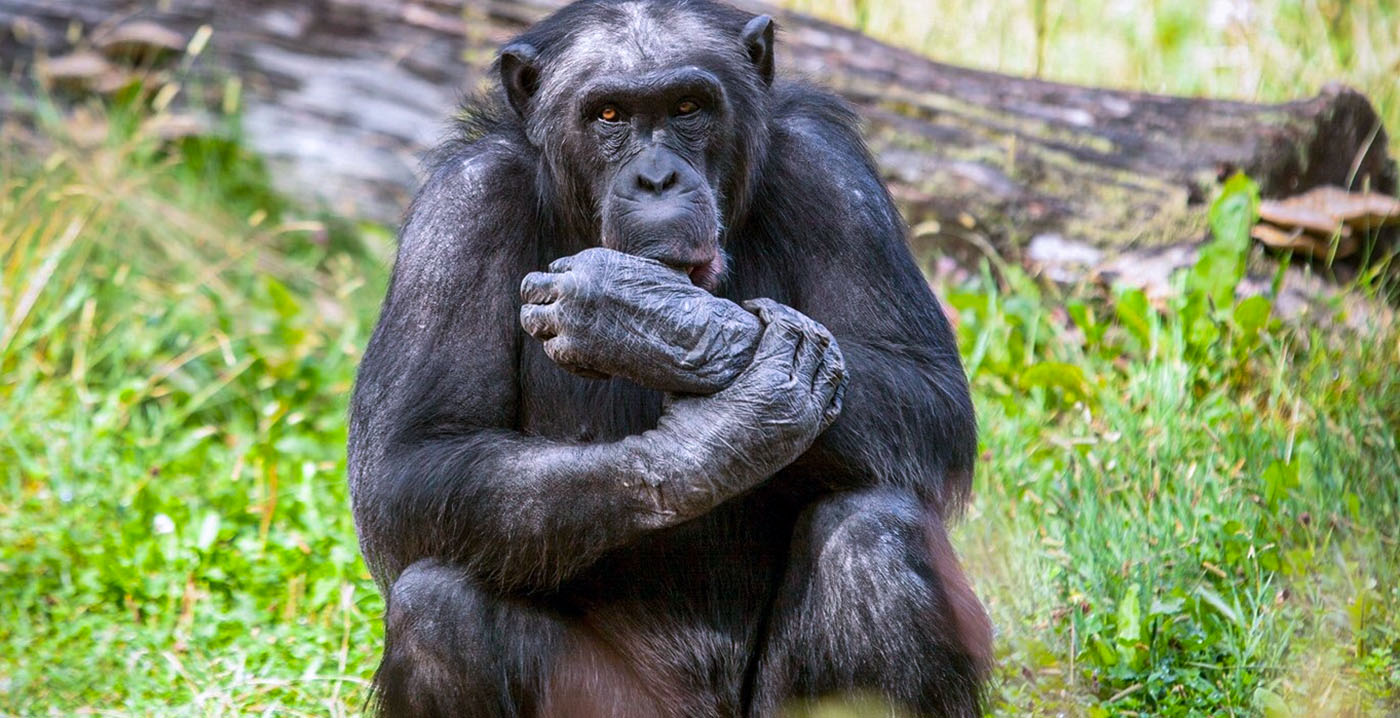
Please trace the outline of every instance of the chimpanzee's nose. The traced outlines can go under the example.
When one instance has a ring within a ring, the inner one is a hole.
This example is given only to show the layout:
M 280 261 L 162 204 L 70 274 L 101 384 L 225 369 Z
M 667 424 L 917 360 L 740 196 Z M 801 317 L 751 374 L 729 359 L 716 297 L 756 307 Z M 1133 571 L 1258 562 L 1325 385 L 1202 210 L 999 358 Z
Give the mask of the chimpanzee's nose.
M 678 176 L 675 168 L 668 166 L 654 166 L 640 169 L 637 175 L 637 181 L 638 189 L 646 193 L 661 195 L 667 193 L 676 183 Z
M 630 182 L 624 179 L 624 194 L 640 201 L 662 199 L 683 194 L 694 187 L 697 179 L 693 170 L 675 153 L 661 148 L 652 148 L 635 160 L 629 169 L 632 175 Z

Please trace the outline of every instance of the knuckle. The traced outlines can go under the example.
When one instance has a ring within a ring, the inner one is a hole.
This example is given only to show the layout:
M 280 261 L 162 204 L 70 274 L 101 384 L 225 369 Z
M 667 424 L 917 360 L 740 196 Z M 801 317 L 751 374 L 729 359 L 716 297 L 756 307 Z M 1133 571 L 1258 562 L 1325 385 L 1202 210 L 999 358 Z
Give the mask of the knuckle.
M 589 284 L 582 272 L 569 272 L 559 276 L 555 281 L 558 293 L 563 297 L 579 299 L 584 298 L 589 294 Z
M 575 255 L 574 270 L 593 271 L 597 269 L 614 263 L 616 252 L 600 247 L 593 247 Z
M 544 343 L 544 347 L 547 354 L 552 360 L 561 363 L 573 362 L 576 352 L 573 342 L 567 337 L 557 337 Z
M 772 307 L 773 314 L 776 320 L 790 325 L 796 327 L 800 327 L 809 321 L 805 316 L 791 307 L 784 304 L 773 302 Z
M 594 362 L 590 361 L 593 357 L 593 353 L 589 351 L 588 343 L 576 335 L 566 335 L 559 338 L 563 340 L 555 349 L 555 354 L 551 356 L 557 362 L 578 367 L 590 367 Z
M 845 369 L 844 358 L 839 351 L 833 349 L 829 349 L 824 356 L 824 362 L 838 381 L 844 380 L 845 374 Z
M 744 301 L 741 306 L 747 310 L 758 315 L 765 324 L 769 323 L 772 313 L 772 309 L 777 304 L 773 300 L 766 298 L 755 298 Z

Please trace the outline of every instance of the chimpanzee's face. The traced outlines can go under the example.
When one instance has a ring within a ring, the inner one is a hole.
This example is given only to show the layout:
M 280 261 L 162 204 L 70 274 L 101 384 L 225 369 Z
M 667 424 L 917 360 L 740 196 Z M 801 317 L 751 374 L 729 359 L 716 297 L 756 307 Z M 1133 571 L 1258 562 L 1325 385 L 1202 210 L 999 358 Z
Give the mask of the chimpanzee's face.
M 758 17 L 741 33 L 717 33 L 700 19 L 679 11 L 662 16 L 651 6 L 622 2 L 607 22 L 587 23 L 571 32 L 567 45 L 540 59 L 532 46 L 512 45 L 502 55 L 503 80 L 534 144 L 543 152 L 559 186 L 559 201 L 574 203 L 574 212 L 595 221 L 601 246 L 659 260 L 685 271 L 696 285 L 714 290 L 725 266 L 720 242 L 725 214 L 746 178 L 749 151 L 761 143 L 746 135 L 748 125 L 764 123 L 764 117 L 739 118 L 755 114 L 753 95 L 766 93 L 771 74 L 769 19 Z
M 722 86 L 712 74 L 694 65 L 659 69 L 639 75 L 601 76 L 589 82 L 579 90 L 576 119 L 581 138 L 574 150 L 589 155 L 578 164 L 600 168 L 590 180 L 601 221 L 602 245 L 661 261 L 687 271 L 695 284 L 712 288 L 721 273 L 719 196 L 717 190 L 726 180 L 710 158 L 720 155 L 724 145 L 732 142 L 726 121 L 728 111 Z

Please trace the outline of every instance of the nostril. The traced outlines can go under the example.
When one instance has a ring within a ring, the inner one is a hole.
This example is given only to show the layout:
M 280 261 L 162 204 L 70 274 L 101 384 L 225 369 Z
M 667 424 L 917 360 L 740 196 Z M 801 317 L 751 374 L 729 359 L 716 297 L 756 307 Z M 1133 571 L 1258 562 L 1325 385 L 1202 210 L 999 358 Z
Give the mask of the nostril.
M 645 173 L 638 173 L 637 178 L 637 185 L 640 190 L 651 193 L 660 194 L 670 191 L 677 185 L 679 178 L 678 172 L 668 171 L 663 175 L 655 175 L 649 176 Z

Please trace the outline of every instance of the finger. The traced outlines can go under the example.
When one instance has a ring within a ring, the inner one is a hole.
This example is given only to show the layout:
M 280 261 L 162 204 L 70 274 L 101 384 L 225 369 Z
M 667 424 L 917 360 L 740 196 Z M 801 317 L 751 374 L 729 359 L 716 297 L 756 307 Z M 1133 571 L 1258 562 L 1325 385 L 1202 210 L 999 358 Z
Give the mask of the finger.
M 550 359 L 561 366 L 577 366 L 578 353 L 574 342 L 568 337 L 560 337 L 556 336 L 544 342 L 543 347 Z
M 813 384 L 813 391 L 818 400 L 819 406 L 823 407 L 823 425 L 829 425 L 840 413 L 847 382 L 843 356 L 838 346 L 832 343 L 825 350 Z
M 824 387 L 832 387 L 844 380 L 845 376 L 844 358 L 840 348 L 832 341 L 826 344 L 823 348 L 818 367 L 813 377 L 812 387 L 814 391 L 825 391 Z
M 747 310 L 757 315 L 764 325 L 771 324 L 774 320 L 777 308 L 782 306 L 773 300 L 766 298 L 756 298 L 742 302 L 742 306 Z
M 561 273 L 571 271 L 577 259 L 577 254 L 565 257 L 559 258 L 551 262 L 548 266 L 548 272 L 553 273 Z
M 557 300 L 562 294 L 562 284 L 560 275 L 543 272 L 531 272 L 524 277 L 521 284 L 520 292 L 522 301 L 531 304 L 546 304 Z
M 584 359 L 585 353 L 581 351 L 579 342 L 571 337 L 556 337 L 547 341 L 543 345 L 546 353 L 558 366 L 574 374 L 590 378 L 605 378 L 609 375 L 588 365 Z
M 796 327 L 795 329 L 801 336 L 795 355 L 793 367 L 793 379 L 803 387 L 810 389 L 816 382 L 816 377 L 822 365 L 824 356 L 829 343 L 823 341 L 821 335 L 807 327 Z
M 768 298 L 755 298 L 743 302 L 743 307 L 756 314 L 766 323 L 782 321 L 805 328 L 817 333 L 827 333 L 825 328 L 807 315 L 791 307 Z
M 550 263 L 548 271 L 554 273 L 565 273 L 577 270 L 589 265 L 601 265 L 627 257 L 623 253 L 601 247 L 592 247 L 573 255 L 559 258 Z
M 526 304 L 521 307 L 520 320 L 522 328 L 530 335 L 542 341 L 547 341 L 556 337 L 561 332 L 561 312 L 558 304 Z
M 839 378 L 834 391 L 826 406 L 823 416 L 823 427 L 829 427 L 838 418 L 843 408 L 844 397 L 849 383 L 844 373 Z
M 764 311 L 761 307 L 757 309 L 760 320 L 765 322 L 764 331 L 755 352 L 753 362 L 767 364 L 780 362 L 786 367 L 790 367 L 796 352 L 800 334 L 792 324 L 779 321 L 770 323 L 764 320 Z M 790 376 L 790 371 L 785 369 L 783 373 Z M 746 302 L 746 307 L 753 302 Z

